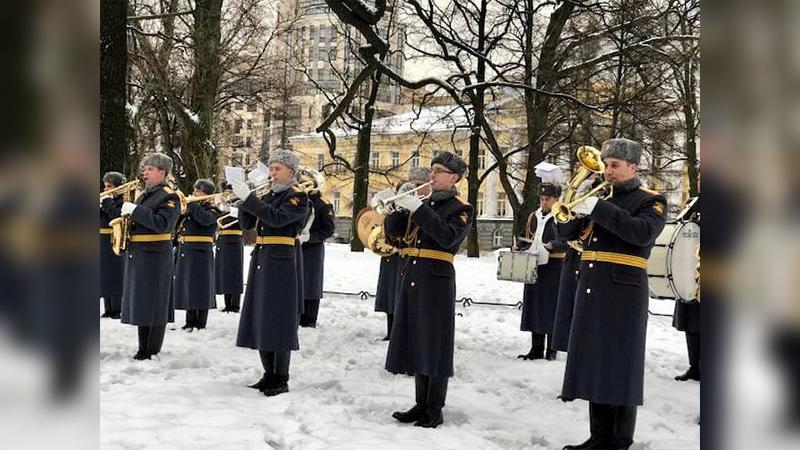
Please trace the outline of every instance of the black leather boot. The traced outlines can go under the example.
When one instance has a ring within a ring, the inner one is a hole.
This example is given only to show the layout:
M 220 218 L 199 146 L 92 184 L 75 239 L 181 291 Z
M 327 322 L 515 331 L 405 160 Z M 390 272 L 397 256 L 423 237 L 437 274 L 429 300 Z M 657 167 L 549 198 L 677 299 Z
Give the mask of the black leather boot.
M 209 310 L 199 310 L 195 311 L 195 327 L 198 329 L 205 329 L 207 324 Z
M 552 349 L 546 349 L 545 359 L 549 361 L 553 361 L 557 359 L 557 351 Z
M 612 430 L 612 434 L 608 448 L 615 450 L 627 450 L 633 443 L 633 438 L 635 427 L 637 410 L 637 406 L 614 406 L 614 424 Z
M 151 356 L 160 353 L 163 343 L 165 335 L 166 325 L 155 326 L 149 327 L 150 329 L 147 342 L 147 353 Z
M 532 337 L 532 345 L 530 351 L 526 354 L 521 354 L 517 356 L 518 359 L 531 360 L 544 359 L 544 335 L 536 333 L 531 333 Z
M 230 311 L 234 313 L 239 313 L 240 311 L 240 298 L 241 294 L 230 294 L 231 298 L 231 302 Z
M 141 360 L 150 359 L 150 356 L 147 352 L 147 345 L 149 333 L 149 327 L 143 326 L 138 326 L 138 352 L 132 357 L 136 360 Z
M 270 385 L 261 390 L 264 395 L 269 397 L 278 395 L 289 391 L 288 384 L 289 374 L 277 374 L 273 376 L 274 382 Z
M 690 367 L 685 373 L 675 376 L 674 379 L 678 381 L 686 381 L 691 380 L 700 381 L 700 373 L 698 369 L 694 366 L 690 366 Z
M 305 299 L 305 309 L 300 319 L 300 326 L 310 328 L 316 328 L 318 314 L 320 301 L 319 299 Z
M 613 432 L 614 420 L 614 406 L 610 405 L 597 404 L 590 402 L 590 438 L 579 444 L 563 446 L 563 450 L 572 450 L 609 449 L 611 444 L 610 439 Z
M 423 375 L 415 375 L 415 398 L 416 404 L 410 409 L 406 411 L 397 411 L 392 414 L 392 417 L 396 420 L 402 423 L 408 423 L 415 422 L 423 416 L 427 407 L 428 384 L 429 382 L 428 377 Z
M 443 417 L 442 410 L 445 404 L 448 381 L 448 377 L 429 377 L 427 401 L 427 407 L 423 415 L 415 424 L 415 426 L 426 428 L 435 428 L 443 423 Z

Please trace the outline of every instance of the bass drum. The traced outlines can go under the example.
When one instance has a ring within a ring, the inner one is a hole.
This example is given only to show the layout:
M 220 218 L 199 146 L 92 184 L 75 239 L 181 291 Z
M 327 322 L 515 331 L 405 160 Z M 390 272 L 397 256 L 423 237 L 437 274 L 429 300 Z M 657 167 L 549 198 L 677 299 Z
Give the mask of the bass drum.
M 692 302 L 697 301 L 698 283 L 696 279 L 696 273 L 698 262 L 697 249 L 700 244 L 700 226 L 694 221 L 667 223 L 656 241 L 648 261 L 648 277 L 650 296 L 659 299 L 671 299 L 684 302 Z

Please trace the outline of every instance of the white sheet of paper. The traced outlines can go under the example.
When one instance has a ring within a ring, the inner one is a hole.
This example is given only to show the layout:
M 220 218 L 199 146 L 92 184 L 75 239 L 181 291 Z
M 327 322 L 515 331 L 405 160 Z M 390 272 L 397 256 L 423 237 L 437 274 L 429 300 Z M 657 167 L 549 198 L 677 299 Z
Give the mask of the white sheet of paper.
M 261 162 L 259 160 L 257 167 L 252 171 L 248 172 L 247 178 L 250 182 L 256 185 L 260 184 L 268 178 L 269 174 L 269 168 Z
M 238 181 L 245 182 L 245 172 L 243 168 L 237 167 L 225 166 L 225 178 L 229 183 L 234 181 Z

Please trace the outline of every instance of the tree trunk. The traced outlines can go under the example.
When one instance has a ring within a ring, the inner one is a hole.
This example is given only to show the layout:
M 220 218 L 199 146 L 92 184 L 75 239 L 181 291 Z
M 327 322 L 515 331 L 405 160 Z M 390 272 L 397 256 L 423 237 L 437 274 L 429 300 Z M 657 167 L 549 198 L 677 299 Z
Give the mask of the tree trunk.
M 189 85 L 190 95 L 189 111 L 178 111 L 184 129 L 182 137 L 181 158 L 181 165 L 176 176 L 182 189 L 188 192 L 197 178 L 210 178 L 216 182 L 218 167 L 218 153 L 212 142 L 213 107 L 219 85 L 220 71 L 219 57 L 220 51 L 220 29 L 221 11 L 223 0 L 197 0 L 194 14 L 194 71 Z
M 381 73 L 374 73 L 370 78 L 370 93 L 364 108 L 364 120 L 357 136 L 357 143 L 353 191 L 352 223 L 351 252 L 363 252 L 364 245 L 357 236 L 356 229 L 356 220 L 359 211 L 367 206 L 369 190 L 369 163 L 371 148 L 371 132 L 375 111 L 374 106 L 380 85 Z
M 127 64 L 127 22 L 128 2 L 125 0 L 101 1 L 100 63 L 101 69 L 100 102 L 100 168 L 103 173 L 110 171 L 129 172 L 125 164 L 127 152 L 127 136 L 128 122 L 126 108 L 127 97 L 126 92 Z

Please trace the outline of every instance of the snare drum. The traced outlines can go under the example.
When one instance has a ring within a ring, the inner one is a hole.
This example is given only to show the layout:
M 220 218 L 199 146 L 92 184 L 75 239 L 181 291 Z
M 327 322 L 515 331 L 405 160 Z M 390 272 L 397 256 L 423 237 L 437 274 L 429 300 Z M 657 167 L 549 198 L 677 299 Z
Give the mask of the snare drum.
M 696 271 L 698 260 L 696 249 L 700 242 L 700 226 L 694 221 L 667 223 L 656 241 L 648 261 L 648 277 L 650 296 L 659 299 L 671 299 L 686 302 L 697 301 L 698 284 L 696 278 Z
M 537 268 L 538 267 L 536 255 L 526 252 L 499 251 L 498 256 L 497 280 L 520 282 L 531 284 L 537 283 Z

